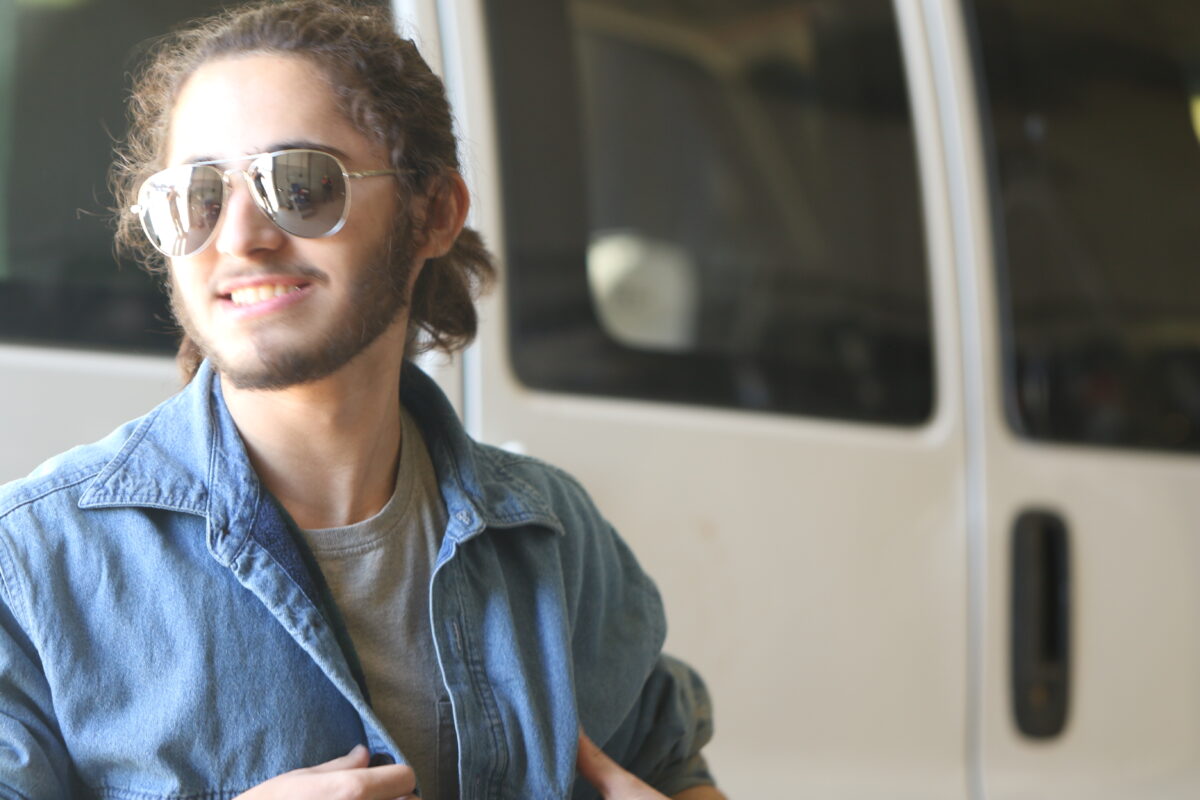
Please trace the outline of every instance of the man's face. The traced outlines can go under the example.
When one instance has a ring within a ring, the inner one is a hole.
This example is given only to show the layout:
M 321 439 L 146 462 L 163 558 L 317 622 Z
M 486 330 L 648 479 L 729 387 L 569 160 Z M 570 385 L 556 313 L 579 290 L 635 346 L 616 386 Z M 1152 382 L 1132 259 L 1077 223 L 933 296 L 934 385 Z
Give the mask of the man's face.
M 198 255 L 170 259 L 172 305 L 180 324 L 227 380 L 244 389 L 276 389 L 326 377 L 351 360 L 385 332 L 402 342 L 414 252 L 406 228 L 397 224 L 396 184 L 389 176 L 350 181 L 351 206 L 344 228 L 328 238 L 303 239 L 276 228 L 255 206 L 243 179 L 235 174 L 214 240 Z M 167 164 L 228 159 L 288 148 L 323 149 L 339 157 L 349 172 L 390 168 L 384 153 L 343 118 L 327 80 L 315 66 L 298 57 L 256 54 L 207 62 L 188 79 L 175 106 L 167 146 Z M 245 167 L 245 162 L 232 162 L 229 167 Z

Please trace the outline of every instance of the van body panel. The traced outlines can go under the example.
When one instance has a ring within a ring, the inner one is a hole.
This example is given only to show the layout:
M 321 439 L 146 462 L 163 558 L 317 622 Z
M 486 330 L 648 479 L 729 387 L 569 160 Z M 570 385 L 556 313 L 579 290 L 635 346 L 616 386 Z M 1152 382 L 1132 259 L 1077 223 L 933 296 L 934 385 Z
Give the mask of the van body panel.
M 979 726 L 971 742 L 973 796 L 1002 800 L 1036 797 L 1120 799 L 1134 797 L 1179 798 L 1196 796 L 1200 773 L 1194 756 L 1200 746 L 1200 720 L 1195 713 L 1200 694 L 1200 631 L 1195 624 L 1200 592 L 1200 545 L 1194 535 L 1200 515 L 1197 492 L 1200 464 L 1194 456 L 1039 442 L 1016 433 L 1005 401 L 1014 391 L 1005 357 L 1003 293 L 996 262 L 997 245 L 988 169 L 966 19 L 959 3 L 927 0 L 925 8 L 944 119 L 955 120 L 946 126 L 946 155 L 955 203 L 963 332 L 977 389 L 966 389 L 973 419 L 971 451 L 983 459 L 985 536 L 972 544 L 975 657 L 972 682 L 980 694 L 971 701 Z M 1045 739 L 1024 733 L 1018 727 L 1014 678 L 1014 540 L 1019 519 L 1029 512 L 1044 512 L 1062 521 L 1067 540 L 1067 714 L 1062 731 Z
M 0 483 L 25 475 L 42 461 L 73 446 L 100 439 L 116 427 L 152 408 L 179 388 L 179 378 L 172 359 L 68 350 L 0 344 L 0 406 Z

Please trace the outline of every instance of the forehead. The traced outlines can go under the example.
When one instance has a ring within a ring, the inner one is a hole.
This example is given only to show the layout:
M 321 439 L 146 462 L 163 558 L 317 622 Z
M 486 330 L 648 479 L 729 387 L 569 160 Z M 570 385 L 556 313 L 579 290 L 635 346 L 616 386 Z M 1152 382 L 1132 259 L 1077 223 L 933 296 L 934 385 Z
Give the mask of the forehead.
M 339 109 L 333 89 L 324 73 L 312 63 L 295 55 L 255 54 L 217 59 L 203 65 L 187 79 L 171 113 L 166 158 L 168 165 L 190 160 L 232 158 L 265 151 L 296 142 L 309 142 L 339 149 L 353 161 L 369 161 L 377 154 L 371 142 L 354 128 Z

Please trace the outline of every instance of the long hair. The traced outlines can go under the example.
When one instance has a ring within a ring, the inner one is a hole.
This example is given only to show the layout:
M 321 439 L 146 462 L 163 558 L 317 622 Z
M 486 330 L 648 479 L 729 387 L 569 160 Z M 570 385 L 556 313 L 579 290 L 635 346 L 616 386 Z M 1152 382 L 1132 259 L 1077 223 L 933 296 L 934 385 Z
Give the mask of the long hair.
M 442 81 L 432 72 L 411 41 L 398 35 L 389 12 L 378 7 L 325 0 L 265 0 L 195 22 L 158 40 L 135 78 L 129 105 L 130 126 L 127 140 L 120 146 L 109 178 L 117 201 L 116 247 L 152 271 L 164 271 L 165 259 L 148 243 L 131 208 L 142 181 L 163 167 L 172 111 L 184 84 L 193 73 L 210 60 L 250 53 L 272 53 L 303 56 L 329 76 L 343 113 L 366 137 L 381 145 L 397 174 L 400 214 L 411 214 L 413 196 L 434 196 L 444 189 L 446 175 L 460 169 L 450 110 Z M 426 262 L 409 301 L 408 356 L 431 348 L 451 353 L 471 343 L 477 331 L 476 298 L 495 281 L 495 260 L 476 231 L 465 227 L 447 254 Z M 190 379 L 202 358 L 198 347 L 185 335 L 180 343 L 178 361 L 185 378 Z M 422 235 L 424 220 L 410 219 L 406 227 L 416 236 Z

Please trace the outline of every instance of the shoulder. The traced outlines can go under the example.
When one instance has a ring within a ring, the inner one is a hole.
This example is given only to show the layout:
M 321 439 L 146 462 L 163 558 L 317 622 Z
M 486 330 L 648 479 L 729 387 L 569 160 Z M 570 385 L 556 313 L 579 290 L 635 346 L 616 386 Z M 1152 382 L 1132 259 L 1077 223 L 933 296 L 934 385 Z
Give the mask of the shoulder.
M 69 561 L 82 532 L 89 530 L 80 504 L 88 488 L 128 441 L 138 423 L 134 421 L 123 425 L 100 441 L 76 447 L 47 460 L 25 477 L 0 486 L 0 591 L 6 604 L 24 607 L 26 618 L 30 617 L 31 592 L 61 582 L 65 559 Z
M 69 505 L 76 514 L 93 507 L 138 506 L 196 510 L 194 495 L 202 491 L 212 464 L 216 422 L 211 418 L 213 406 L 207 381 L 193 380 L 185 389 L 170 396 L 143 415 L 121 425 L 99 441 L 75 447 L 47 460 L 25 477 L 0 487 L 0 532 L 10 527 L 15 519 L 43 513 L 66 512 Z
M 15 516 L 36 511 L 40 507 L 78 500 L 88 483 L 98 475 L 110 461 L 119 454 L 141 424 L 146 420 L 145 416 L 123 424 L 101 440 L 72 448 L 45 461 L 25 477 L 0 486 L 0 526 L 12 521 Z
M 590 570 L 594 574 L 603 573 L 608 568 L 618 571 L 626 570 L 641 574 L 631 552 L 581 482 L 565 470 L 534 457 L 476 443 L 475 461 L 484 501 L 481 509 L 489 528 L 514 528 L 532 525 L 549 529 L 558 535 L 556 548 L 565 566 L 572 571 Z
M 573 602 L 579 602 L 586 596 L 592 604 L 622 606 L 627 603 L 640 606 L 645 614 L 656 621 L 652 627 L 657 629 L 661 623 L 661 601 L 654 583 L 643 570 L 632 550 L 597 507 L 589 493 L 576 478 L 564 470 L 533 457 L 485 445 L 477 445 L 479 462 L 486 465 L 481 471 L 488 473 L 490 479 L 505 487 L 509 497 L 519 496 L 526 513 L 540 509 L 551 521 L 546 523 L 560 534 L 557 548 L 566 586 L 574 593 Z
M 567 471 L 534 457 L 489 445 L 475 443 L 476 456 L 481 466 L 481 476 L 488 485 L 492 495 L 517 495 L 532 508 L 542 508 L 563 522 L 563 533 L 568 533 L 572 524 L 606 525 L 593 500 L 581 483 Z

